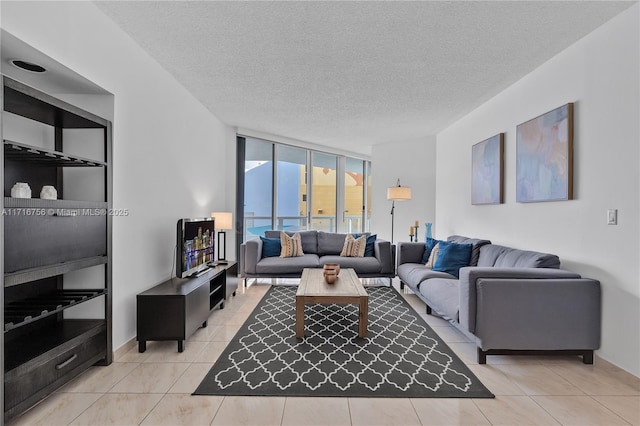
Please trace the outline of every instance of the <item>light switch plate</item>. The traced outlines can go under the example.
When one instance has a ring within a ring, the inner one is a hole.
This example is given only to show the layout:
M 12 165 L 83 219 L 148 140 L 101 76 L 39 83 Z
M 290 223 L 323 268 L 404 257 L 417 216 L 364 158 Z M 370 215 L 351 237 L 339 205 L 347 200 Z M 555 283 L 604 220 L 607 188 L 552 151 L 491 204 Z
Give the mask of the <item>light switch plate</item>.
M 608 209 L 607 212 L 607 224 L 610 225 L 617 225 L 617 209 Z

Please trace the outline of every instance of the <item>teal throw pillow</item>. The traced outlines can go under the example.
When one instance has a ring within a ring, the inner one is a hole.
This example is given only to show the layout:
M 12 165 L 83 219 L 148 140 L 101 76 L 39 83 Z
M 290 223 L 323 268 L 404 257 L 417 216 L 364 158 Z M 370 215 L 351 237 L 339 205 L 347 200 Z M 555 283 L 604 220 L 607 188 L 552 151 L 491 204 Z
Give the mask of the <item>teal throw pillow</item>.
M 263 241 L 262 254 L 262 258 L 273 257 L 280 256 L 281 252 L 281 242 L 280 238 L 267 238 L 262 236 L 259 238 Z
M 459 244 L 448 242 L 440 242 L 438 256 L 432 270 L 449 273 L 457 278 L 459 277 L 459 269 L 462 267 L 468 266 L 471 258 L 472 244 Z
M 374 255 L 374 248 L 375 242 L 377 238 L 377 234 L 372 234 L 374 235 L 368 235 L 366 239 L 366 244 L 365 248 L 364 257 L 373 257 Z M 356 239 L 364 234 L 360 234 L 356 233 L 357 234 L 353 234 L 354 238 Z
M 431 238 L 427 238 L 426 240 L 425 247 L 425 251 L 422 258 L 420 263 L 424 265 L 425 264 L 426 264 L 433 249 L 438 243 L 442 242 L 442 241 L 435 239 Z

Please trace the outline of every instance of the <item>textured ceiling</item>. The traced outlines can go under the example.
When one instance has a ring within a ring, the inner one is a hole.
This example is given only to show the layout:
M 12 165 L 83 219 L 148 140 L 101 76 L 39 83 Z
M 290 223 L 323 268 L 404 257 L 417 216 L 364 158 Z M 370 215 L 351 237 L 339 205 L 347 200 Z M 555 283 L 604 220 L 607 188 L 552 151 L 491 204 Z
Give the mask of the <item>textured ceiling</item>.
M 319 2 L 121 1 L 95 3 L 210 110 L 226 124 L 368 155 L 373 144 L 404 140 L 437 133 L 634 3 L 611 1 L 527 1 Z

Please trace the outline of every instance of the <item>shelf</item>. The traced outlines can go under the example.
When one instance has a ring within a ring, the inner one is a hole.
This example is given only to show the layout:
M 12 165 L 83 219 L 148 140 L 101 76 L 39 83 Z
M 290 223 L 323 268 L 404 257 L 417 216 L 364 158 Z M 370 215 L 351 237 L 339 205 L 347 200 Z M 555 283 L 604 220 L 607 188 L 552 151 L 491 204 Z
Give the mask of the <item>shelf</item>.
M 71 155 L 56 151 L 32 146 L 8 140 L 3 140 L 4 146 L 4 153 L 5 159 L 19 161 L 27 161 L 34 164 L 41 164 L 62 167 L 104 167 L 107 163 L 101 161 L 93 160 L 78 156 Z
M 4 328 L 5 332 L 25 325 L 60 312 L 75 305 L 106 294 L 106 289 L 95 289 L 91 290 L 59 290 L 55 293 L 32 297 L 8 303 L 5 305 L 4 314 Z
M 4 286 L 9 287 L 37 280 L 64 274 L 72 271 L 108 263 L 108 256 L 95 256 L 61 263 L 57 264 L 27 269 L 5 274 L 4 279 Z
M 4 76 L 4 110 L 45 124 L 62 128 L 106 128 L 109 122 L 104 119 L 65 102 Z
M 55 349 L 61 345 L 73 345 L 75 340 L 81 340 L 88 336 L 97 334 L 106 329 L 106 324 L 105 320 L 65 320 L 39 328 L 30 333 L 11 339 L 5 338 L 5 380 L 11 379 L 14 375 L 19 376 L 22 371 L 31 368 L 29 361 L 36 360 L 39 356 Z
M 38 208 L 45 208 L 78 209 L 105 209 L 108 207 L 108 203 L 103 201 L 91 201 L 69 200 L 64 200 L 60 199 L 56 200 L 43 199 L 39 198 L 20 198 L 4 197 L 4 208 L 23 208 L 27 209 Z M 5 213 L 6 217 L 12 213 Z

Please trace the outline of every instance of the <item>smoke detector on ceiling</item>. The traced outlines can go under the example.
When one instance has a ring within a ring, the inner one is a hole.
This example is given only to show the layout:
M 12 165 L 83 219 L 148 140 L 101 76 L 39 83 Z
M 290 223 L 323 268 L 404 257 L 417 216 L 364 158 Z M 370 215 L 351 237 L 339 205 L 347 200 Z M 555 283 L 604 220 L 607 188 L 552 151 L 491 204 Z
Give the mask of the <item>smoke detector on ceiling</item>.
M 47 71 L 43 66 L 34 63 L 19 59 L 12 59 L 8 61 L 13 65 L 13 66 L 22 70 L 34 73 L 43 73 Z

